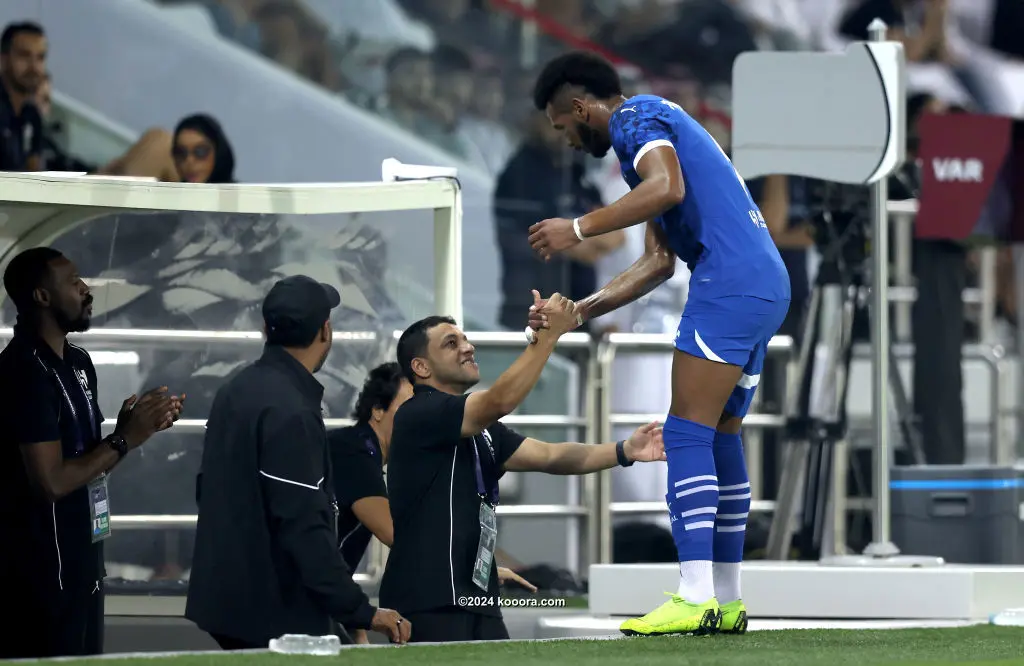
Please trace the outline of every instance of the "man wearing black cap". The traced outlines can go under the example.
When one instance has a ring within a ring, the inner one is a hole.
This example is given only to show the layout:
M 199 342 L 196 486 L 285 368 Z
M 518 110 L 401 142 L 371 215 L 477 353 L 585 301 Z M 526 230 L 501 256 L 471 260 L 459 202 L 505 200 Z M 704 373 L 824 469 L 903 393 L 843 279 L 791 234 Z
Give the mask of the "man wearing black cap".
M 12 259 L 4 273 L 4 286 L 18 313 L 13 339 L 0 354 L 0 523 L 5 533 L 0 552 L 3 598 L 12 604 L 0 630 L 0 659 L 91 655 L 102 653 L 104 608 L 103 587 L 103 542 L 110 534 L 110 502 L 107 496 L 107 474 L 129 451 L 141 445 L 157 431 L 170 427 L 181 411 L 181 400 L 166 394 L 166 387 L 124 401 L 113 433 L 102 438 L 100 426 L 104 418 L 97 404 L 97 375 L 87 351 L 67 342 L 68 333 L 86 331 L 90 326 L 92 296 L 73 263 L 50 247 L 29 248 Z
M 224 649 L 266 648 L 270 640 L 285 634 L 329 635 L 339 633 L 338 624 L 382 632 L 394 642 L 405 643 L 412 628 L 396 611 L 373 608 L 337 549 L 336 525 L 338 509 L 333 493 L 326 433 L 321 408 L 324 388 L 312 375 L 323 366 L 332 344 L 331 310 L 341 303 L 337 290 L 302 275 L 277 281 L 263 302 L 266 344 L 262 357 L 233 376 L 217 393 L 208 419 L 201 471 L 197 484 L 198 526 L 185 616 L 212 635 Z

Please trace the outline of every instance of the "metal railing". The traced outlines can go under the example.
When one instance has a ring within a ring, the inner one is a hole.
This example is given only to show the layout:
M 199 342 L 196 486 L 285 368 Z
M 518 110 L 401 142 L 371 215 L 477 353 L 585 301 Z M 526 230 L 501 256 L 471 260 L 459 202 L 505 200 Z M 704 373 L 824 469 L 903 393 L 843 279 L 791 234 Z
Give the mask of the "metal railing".
M 614 358 L 621 353 L 660 351 L 666 353 L 666 373 L 673 341 L 670 335 L 614 333 L 598 341 L 583 333 L 570 333 L 560 338 L 557 349 L 575 354 L 587 371 L 583 391 L 584 414 L 580 417 L 556 414 L 510 415 L 501 420 L 510 427 L 540 427 L 583 428 L 583 441 L 590 443 L 613 441 L 612 429 L 617 426 L 637 426 L 666 417 L 662 414 L 613 413 L 610 402 Z M 575 533 L 585 529 L 588 537 L 584 560 L 588 563 L 610 562 L 612 521 L 615 516 L 661 514 L 668 512 L 664 502 L 611 502 L 611 471 L 575 478 L 581 484 L 580 503 L 500 505 L 497 514 L 504 517 L 559 517 L 572 519 Z M 109 348 L 134 347 L 141 343 L 171 343 L 173 347 L 244 346 L 263 346 L 263 334 L 256 332 L 144 330 L 98 328 L 69 337 L 84 344 L 103 344 Z M 964 358 L 983 361 L 990 370 L 992 462 L 1006 461 L 1015 455 L 1014 443 L 1002 423 L 1004 417 L 1015 412 L 1002 406 L 1002 378 L 1005 371 L 1005 353 L 1002 347 L 982 344 L 964 346 Z M 198 517 L 194 515 L 113 515 L 112 524 L 125 529 L 193 529 Z M 521 333 L 499 332 L 470 332 L 466 334 L 476 347 L 486 349 L 517 350 L 525 345 Z M 750 413 L 744 420 L 744 428 L 755 431 L 785 427 L 786 421 L 782 414 Z M 396 341 L 400 333 L 337 331 L 334 340 L 346 344 L 372 343 L 389 336 Z M 378 583 L 386 552 L 374 539 L 377 550 L 371 554 L 370 573 L 357 575 L 357 581 Z M 793 356 L 794 340 L 780 335 L 769 343 L 768 354 Z M 175 429 L 195 432 L 204 429 L 206 420 L 185 418 L 175 424 Z M 774 503 L 760 500 L 752 477 L 752 511 L 765 512 L 773 510 Z M 749 460 L 761 460 L 760 440 L 752 436 L 745 444 Z M 893 353 L 898 360 L 911 357 L 912 345 L 896 344 Z M 353 424 L 350 419 L 325 419 L 326 427 L 341 427 Z M 861 359 L 868 355 L 863 345 L 856 345 L 854 354 Z M 11 328 L 0 328 L 0 339 L 8 339 L 14 334 Z M 110 432 L 117 421 L 104 420 L 103 429 Z M 760 472 L 760 466 L 751 470 L 753 476 Z
M 70 335 L 71 341 L 89 345 L 102 344 L 109 348 L 135 347 L 141 343 L 170 343 L 174 348 L 205 347 L 213 345 L 238 346 L 263 346 L 264 338 L 261 333 L 248 331 L 207 331 L 98 328 Z M 496 512 L 503 517 L 561 517 L 574 519 L 572 528 L 578 533 L 583 526 L 599 525 L 598 507 L 587 501 L 588 489 L 584 479 L 580 504 L 532 504 L 500 505 Z M 502 422 L 511 427 L 579 427 L 584 429 L 583 441 L 595 442 L 598 434 L 597 410 L 589 408 L 594 402 L 587 399 L 586 416 L 576 417 L 558 414 L 522 415 L 513 414 L 503 418 Z M 147 515 L 111 515 L 113 526 L 128 529 L 194 529 L 198 518 L 195 514 Z M 479 349 L 516 350 L 526 346 L 522 333 L 500 332 L 466 332 L 470 342 Z M 573 353 L 586 361 L 587 367 L 594 367 L 590 361 L 595 347 L 594 339 L 584 333 L 569 333 L 560 338 L 557 346 L 560 351 Z M 373 343 L 387 336 L 396 341 L 402 332 L 395 330 L 392 334 L 369 331 L 335 331 L 334 342 L 346 344 Z M 383 547 L 373 539 L 377 552 L 370 552 L 370 574 L 356 574 L 355 580 L 377 584 L 382 568 Z M 175 424 L 174 429 L 195 432 L 205 429 L 206 419 L 181 419 Z M 324 419 L 327 427 L 344 427 L 353 423 L 351 419 Z M 586 550 L 586 562 L 596 562 L 596 539 L 591 538 L 595 546 Z M 0 328 L 0 339 L 10 339 L 13 335 L 13 328 Z M 101 426 L 109 433 L 116 424 L 116 419 L 106 419 Z M 593 382 L 587 377 L 585 395 L 590 393 Z M 580 483 L 578 477 L 570 482 Z

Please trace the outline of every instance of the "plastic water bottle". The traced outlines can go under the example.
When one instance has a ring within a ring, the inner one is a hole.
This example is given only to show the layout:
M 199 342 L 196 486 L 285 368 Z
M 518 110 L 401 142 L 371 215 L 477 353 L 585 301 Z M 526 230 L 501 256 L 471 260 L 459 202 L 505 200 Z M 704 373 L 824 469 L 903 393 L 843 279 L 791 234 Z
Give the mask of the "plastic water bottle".
M 341 645 L 338 637 L 334 635 L 316 636 L 293 634 L 287 634 L 276 639 L 272 639 L 269 644 L 269 650 L 276 653 L 287 654 L 297 654 L 323 656 L 337 656 L 340 652 Z
M 1007 626 L 1024 627 L 1024 608 L 1013 608 L 1001 611 L 990 616 L 990 624 L 1000 626 Z

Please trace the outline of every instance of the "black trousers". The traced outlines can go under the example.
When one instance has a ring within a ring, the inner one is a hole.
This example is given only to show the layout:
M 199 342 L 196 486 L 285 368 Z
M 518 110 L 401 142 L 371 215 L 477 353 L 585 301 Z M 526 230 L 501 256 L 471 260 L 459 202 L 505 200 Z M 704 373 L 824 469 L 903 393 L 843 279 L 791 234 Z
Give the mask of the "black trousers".
M 484 615 L 459 608 L 446 608 L 429 611 L 411 613 L 405 616 L 412 623 L 411 642 L 454 642 L 504 640 L 510 638 L 502 617 Z
M 210 634 L 213 639 L 217 642 L 221 649 L 229 651 L 236 650 L 244 650 L 265 649 L 268 645 L 260 645 L 220 634 Z
M 966 249 L 958 243 L 939 240 L 916 240 L 913 247 L 913 265 L 918 295 L 912 309 L 912 328 L 915 351 L 913 378 L 913 408 L 919 418 L 926 463 L 934 465 L 962 465 L 965 461 L 965 421 L 963 400 L 962 347 L 964 340 L 964 311 L 962 293 L 967 281 Z
M 79 585 L 72 589 L 66 589 L 47 599 L 31 599 L 29 595 L 24 596 L 19 609 L 6 618 L 0 626 L 0 659 L 29 659 L 99 655 L 103 653 L 104 637 L 104 592 L 102 582 L 97 582 L 92 585 Z M 11 600 L 20 596 L 16 590 Z

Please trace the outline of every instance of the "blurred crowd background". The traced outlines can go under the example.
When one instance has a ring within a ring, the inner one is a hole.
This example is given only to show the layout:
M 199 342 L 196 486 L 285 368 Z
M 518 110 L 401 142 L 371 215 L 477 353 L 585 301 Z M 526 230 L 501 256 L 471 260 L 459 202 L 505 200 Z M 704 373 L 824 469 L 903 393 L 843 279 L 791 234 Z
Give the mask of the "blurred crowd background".
M 732 64 L 740 53 L 757 50 L 835 52 L 866 36 L 873 18 L 886 20 L 890 38 L 903 41 L 909 65 L 909 162 L 892 189 L 892 198 L 914 199 L 920 186 L 914 154 L 917 120 L 925 113 L 975 112 L 1024 118 L 1024 4 L 1013 0 L 158 0 L 118 0 L 122 4 L 151 4 L 169 26 L 197 38 L 221 40 L 349 104 L 410 142 L 425 140 L 437 150 L 436 163 L 450 163 L 487 184 L 487 212 L 467 211 L 467 228 L 489 219 L 494 243 L 482 246 L 467 236 L 467 253 L 499 267 L 495 313 L 466 312 L 471 328 L 521 330 L 532 289 L 582 298 L 637 257 L 643 245 L 642 227 L 586 241 L 565 257 L 545 263 L 534 258 L 526 241 L 528 226 L 548 217 L 574 217 L 619 198 L 625 191 L 613 154 L 601 161 L 571 153 L 529 101 L 533 79 L 548 59 L 571 48 L 597 51 L 618 65 L 629 94 L 654 93 L 678 103 L 730 151 Z M 106 295 L 96 313 L 98 326 L 259 330 L 258 305 L 266 284 L 294 267 L 325 266 L 346 302 L 341 330 L 392 330 L 423 314 L 384 276 L 404 260 L 394 256 L 397 242 L 368 218 L 316 223 L 279 216 L 153 215 L 109 216 L 86 223 L 55 242 Z M 65 74 L 49 65 L 50 54 L 63 48 L 44 21 L 9 24 L 0 58 L 3 170 L 81 171 L 198 183 L 236 183 L 255 144 L 233 138 L 261 132 L 287 142 L 292 126 L 254 128 L 226 122 L 218 107 L 179 90 L 195 111 L 165 127 L 154 117 L 115 155 L 76 149 L 74 130 L 52 107 Z M 798 337 L 817 262 L 805 180 L 778 175 L 748 183 L 788 264 L 793 285 L 793 307 L 782 333 Z M 133 513 L 191 514 L 195 509 L 189 490 L 202 433 L 162 437 L 119 476 Z M 191 397 L 189 418 L 202 418 L 221 379 L 244 360 L 236 352 L 205 351 L 193 354 L 155 350 L 141 360 L 138 382 L 158 368 L 162 383 L 180 382 Z M 124 579 L 178 581 L 187 576 L 189 546 L 187 529 L 172 548 L 163 534 L 141 532 L 111 549 Z M 635 305 L 591 324 L 590 331 L 673 332 L 686 295 L 687 274 L 681 269 L 670 283 Z M 381 359 L 384 348 L 336 345 L 326 376 L 330 414 L 344 418 L 366 371 Z M 667 388 L 661 379 L 618 383 L 615 399 L 623 411 L 650 413 L 662 410 Z M 1017 321 L 1011 255 L 1000 251 L 996 306 L 1008 346 Z M 662 500 L 664 481 L 632 473 L 616 479 L 616 500 Z M 674 551 L 664 518 L 661 536 L 627 540 L 646 551 L 621 556 L 649 558 Z M 639 376 L 667 378 L 666 359 L 658 355 L 639 359 Z M 959 248 L 968 286 L 977 283 L 977 252 Z M 480 283 L 466 279 L 467 302 L 495 299 Z M 340 139 L 333 149 L 339 163 L 365 159 Z M 967 308 L 962 326 L 968 338 L 977 336 L 976 312 Z M 499 372 L 506 357 L 496 353 L 485 374 Z M 62 0 L 34 0 L 44 16 Z M 294 127 L 304 124 L 301 107 L 290 118 Z M 565 580 L 560 563 L 550 581 Z M 173 68 L 176 54 L 158 54 Z M 290 93 L 262 90 L 268 98 Z

